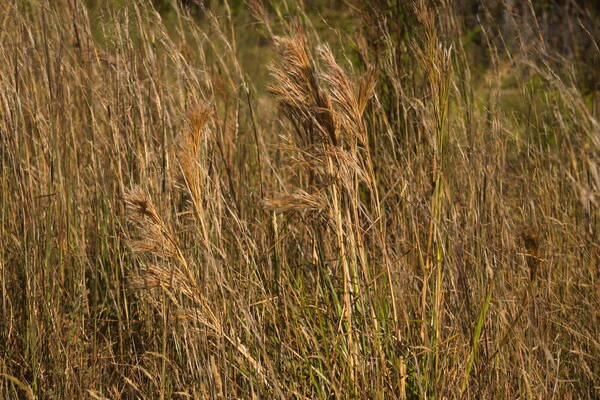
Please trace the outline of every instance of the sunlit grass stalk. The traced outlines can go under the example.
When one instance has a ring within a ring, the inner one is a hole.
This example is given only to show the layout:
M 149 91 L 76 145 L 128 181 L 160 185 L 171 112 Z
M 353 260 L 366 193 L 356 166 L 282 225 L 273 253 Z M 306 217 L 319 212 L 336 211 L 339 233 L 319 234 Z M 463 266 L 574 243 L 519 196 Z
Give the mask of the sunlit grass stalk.
M 436 396 L 442 374 L 440 360 L 440 347 L 443 340 L 441 328 L 443 319 L 444 277 L 445 230 L 443 224 L 445 210 L 444 165 L 444 155 L 445 145 L 448 139 L 448 115 L 450 88 L 452 76 L 450 48 L 446 48 L 438 36 L 435 16 L 424 2 L 419 2 L 416 8 L 417 15 L 424 30 L 424 41 L 418 51 L 419 60 L 425 71 L 431 98 L 429 104 L 432 121 L 427 127 L 434 136 L 431 174 L 433 187 L 430 203 L 431 216 L 427 237 L 427 246 L 421 298 L 422 317 L 421 338 L 430 349 L 431 356 L 425 367 L 426 375 L 425 389 L 431 388 Z M 430 318 L 427 311 L 428 307 L 427 297 L 433 274 L 433 296 Z

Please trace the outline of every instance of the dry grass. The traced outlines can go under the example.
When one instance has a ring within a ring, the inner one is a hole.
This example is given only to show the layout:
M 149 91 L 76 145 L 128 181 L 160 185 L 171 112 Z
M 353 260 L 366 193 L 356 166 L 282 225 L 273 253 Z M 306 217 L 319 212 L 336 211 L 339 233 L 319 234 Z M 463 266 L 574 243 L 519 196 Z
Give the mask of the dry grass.
M 144 1 L 90 5 L 79 0 L 56 2 L 14 0 L 0 3 L 0 253 L 0 398 L 180 399 L 193 398 L 367 399 L 482 398 L 591 399 L 600 397 L 600 211 L 600 133 L 597 73 L 589 66 L 600 58 L 597 9 L 590 5 L 561 9 L 571 30 L 552 31 L 553 2 L 512 7 L 491 2 L 474 16 L 458 4 L 417 1 L 390 7 L 385 2 L 316 3 L 317 11 L 290 2 L 234 2 L 194 12 L 161 3 L 161 15 Z

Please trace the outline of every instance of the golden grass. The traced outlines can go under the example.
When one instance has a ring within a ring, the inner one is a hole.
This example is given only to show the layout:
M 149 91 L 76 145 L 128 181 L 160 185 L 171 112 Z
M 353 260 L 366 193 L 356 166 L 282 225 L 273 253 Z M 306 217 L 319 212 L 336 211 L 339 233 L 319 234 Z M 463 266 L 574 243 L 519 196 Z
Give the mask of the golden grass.
M 599 265 L 600 135 L 598 92 L 590 64 L 599 59 L 597 11 L 585 2 L 577 13 L 553 3 L 527 3 L 520 11 L 493 4 L 472 15 L 457 4 L 418 1 L 394 5 L 351 1 L 343 10 L 323 1 L 308 9 L 291 2 L 214 5 L 192 15 L 186 7 L 162 4 L 161 15 L 146 2 L 16 1 L 0 3 L 0 220 L 0 398 L 116 399 L 245 398 L 253 399 L 596 398 L 600 395 L 600 307 Z M 549 19 L 559 8 L 573 30 L 553 30 Z

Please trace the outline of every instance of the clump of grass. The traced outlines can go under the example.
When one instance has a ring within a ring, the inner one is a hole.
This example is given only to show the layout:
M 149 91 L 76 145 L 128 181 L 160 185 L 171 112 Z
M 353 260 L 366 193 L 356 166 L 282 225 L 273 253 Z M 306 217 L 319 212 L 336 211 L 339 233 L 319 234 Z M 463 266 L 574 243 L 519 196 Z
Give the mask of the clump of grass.
M 300 399 L 533 398 L 597 398 L 600 369 L 598 262 L 600 147 L 597 92 L 583 48 L 597 56 L 597 11 L 584 1 L 577 10 L 552 2 L 463 7 L 419 1 L 395 4 L 351 2 L 344 11 L 319 2 L 310 10 L 298 4 L 255 1 L 189 8 L 182 2 L 156 9 L 146 2 L 0 2 L 5 27 L 0 36 L 0 396 L 4 398 L 296 398 Z M 549 29 L 557 8 L 572 30 Z

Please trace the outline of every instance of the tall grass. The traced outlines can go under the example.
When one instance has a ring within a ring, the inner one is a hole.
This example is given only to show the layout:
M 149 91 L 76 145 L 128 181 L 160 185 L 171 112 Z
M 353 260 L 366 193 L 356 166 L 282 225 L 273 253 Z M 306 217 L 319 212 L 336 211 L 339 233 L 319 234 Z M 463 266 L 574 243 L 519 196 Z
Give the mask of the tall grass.
M 599 267 L 600 135 L 597 75 L 591 65 L 598 57 L 598 11 L 592 3 L 564 9 L 557 3 L 527 3 L 521 8 L 494 2 L 470 12 L 463 11 L 474 2 L 338 2 L 316 2 L 312 9 L 295 2 L 235 2 L 192 8 L 172 2 L 101 2 L 16 0 L 1 2 L 0 61 L 0 393 L 2 398 L 174 399 L 179 398 L 381 399 L 452 398 L 597 398 L 600 394 L 600 304 Z M 554 33 L 549 25 L 558 8 L 571 30 Z

